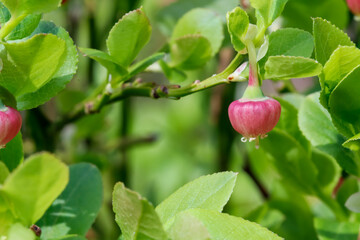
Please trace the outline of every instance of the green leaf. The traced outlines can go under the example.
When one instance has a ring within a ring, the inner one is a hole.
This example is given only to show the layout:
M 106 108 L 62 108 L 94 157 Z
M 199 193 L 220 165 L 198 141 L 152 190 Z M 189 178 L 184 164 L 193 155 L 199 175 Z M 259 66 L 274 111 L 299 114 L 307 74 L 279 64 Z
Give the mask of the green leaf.
M 159 64 L 164 74 L 169 80 L 170 82 L 175 83 L 179 83 L 185 80 L 186 80 L 186 74 L 182 71 L 178 69 L 170 67 L 165 61 L 161 60 L 160 59 Z
M 245 48 L 244 39 L 245 36 L 247 32 L 247 30 L 249 26 L 249 18 L 246 12 L 239 7 L 238 7 L 233 10 L 232 11 L 227 13 L 227 25 L 229 33 L 230 33 L 231 41 L 236 51 L 240 51 Z
M 8 235 L 7 240 L 35 240 L 36 238 L 36 237 L 33 231 L 26 227 L 18 223 L 17 223 L 13 225 L 12 225 L 9 231 Z
M 281 24 L 285 27 L 294 27 L 303 29 L 307 31 L 312 32 L 312 18 L 316 16 L 326 19 L 331 22 L 339 28 L 343 29 L 347 28 L 349 20 L 349 10 L 347 6 L 346 1 L 340 0 L 325 0 L 327 1 L 319 0 L 290 0 L 287 4 L 282 14 L 282 19 Z
M 95 219 L 101 207 L 103 191 L 102 186 L 101 172 L 94 166 L 87 163 L 81 163 L 70 166 L 70 180 L 66 188 L 54 202 L 37 224 L 42 230 L 42 239 L 53 239 L 69 235 L 77 234 L 83 236 L 87 233 Z
M 194 216 L 185 213 L 181 213 L 176 216 L 176 217 L 174 222 L 172 226 L 169 230 L 169 235 L 172 240 L 209 240 L 212 238 L 211 237 L 208 231 L 201 221 Z
M 331 116 L 329 114 L 319 102 L 319 93 L 315 93 L 308 96 L 303 102 L 299 110 L 299 118 L 298 120 L 300 129 L 313 146 L 326 153 L 332 156 L 344 170 L 352 174 L 356 175 L 360 175 L 360 169 L 358 165 L 354 159 L 354 157 L 351 153 L 341 146 L 343 139 L 339 134 L 332 122 Z
M 177 39 L 190 35 L 200 35 L 206 38 L 209 42 L 211 46 L 211 56 L 215 55 L 219 50 L 221 46 L 224 37 L 223 32 L 222 22 L 220 17 L 210 10 L 204 9 L 193 9 L 184 15 L 177 23 L 173 31 L 171 38 L 171 42 L 177 41 Z
M 16 26 L 6 38 L 6 40 L 13 40 L 22 39 L 30 35 L 37 27 L 40 22 L 41 18 L 41 15 L 39 14 L 32 14 L 30 15 L 29 15 L 22 20 L 19 25 Z
M 114 76 L 127 74 L 127 70 L 125 68 L 118 64 L 116 58 L 111 56 L 108 54 L 102 51 L 94 49 L 86 48 L 79 48 L 80 51 L 86 56 L 98 62 L 108 70 L 110 74 L 114 75 Z
M 360 87 L 360 82 L 358 81 L 360 77 L 360 66 L 358 66 L 343 79 L 336 87 L 331 94 L 329 100 L 329 105 L 330 111 L 340 118 L 350 123 L 355 124 L 359 124 L 360 118 L 360 95 L 358 94 L 358 90 Z
M 170 36 L 174 28 L 178 21 L 183 15 L 192 10 L 196 8 L 208 9 L 214 11 L 218 16 L 222 16 L 225 16 L 228 11 L 230 11 L 239 5 L 239 0 L 227 0 L 225 5 L 223 0 L 211 0 L 213 1 L 205 0 L 179 0 L 174 2 L 173 2 L 165 7 L 161 6 L 160 10 L 156 15 L 157 26 L 168 36 Z M 142 4 L 146 5 L 146 1 Z M 150 1 L 149 4 L 154 5 Z M 226 19 L 223 17 L 223 21 Z
M 170 65 L 172 67 L 177 67 L 186 70 L 193 69 L 201 67 L 207 63 L 211 58 L 211 46 L 209 41 L 204 37 L 200 35 L 190 35 L 182 37 L 177 39 L 172 43 L 170 51 L 171 60 Z
M 360 213 L 360 192 L 358 192 L 350 196 L 347 200 L 345 204 L 346 207 L 352 211 L 358 213 Z
M 354 44 L 346 34 L 335 26 L 326 20 L 319 18 L 313 18 L 313 34 L 315 42 L 315 56 L 318 62 L 320 62 L 323 66 L 327 62 L 334 50 L 338 48 L 338 46 L 354 46 Z
M 1 1 L 8 9 L 11 13 L 13 15 L 17 17 L 24 14 L 41 13 L 43 13 L 51 11 L 55 9 L 61 5 L 61 0 L 45 0 L 47 1 L 39 0 L 1 0 Z
M 130 190 L 125 187 L 123 183 L 117 183 L 114 188 L 113 195 L 113 209 L 115 213 L 115 220 L 121 229 L 124 240 L 146 239 L 153 240 L 165 240 L 167 239 L 165 231 L 164 231 L 160 220 L 153 207 L 147 200 L 143 198 L 137 193 Z
M 15 109 L 16 109 L 16 101 L 14 96 L 5 88 L 1 86 L 0 87 L 0 99 L 6 107 L 7 106 L 11 107 Z M 1 61 L 0 61 L 1 63 L 3 62 Z
M 356 240 L 358 237 L 360 224 L 359 223 L 351 222 L 337 222 L 336 220 L 326 219 L 315 218 L 315 227 L 318 234 L 318 236 L 319 240 L 346 240 L 344 239 L 352 240 L 352 239 Z
M 281 105 L 281 115 L 279 121 L 276 126 L 276 128 L 280 129 L 285 132 L 286 132 L 299 142 L 303 147 L 306 151 L 310 152 L 311 145 L 309 141 L 308 141 L 300 130 L 299 126 L 297 121 L 294 120 L 298 119 L 298 110 L 292 104 L 281 98 L 276 98 L 276 99 Z
M 11 17 L 11 15 L 9 11 L 4 5 L 1 1 L 0 4 L 0 23 L 3 24 L 7 22 Z
M 156 53 L 140 61 L 133 65 L 129 68 L 129 75 L 128 77 L 130 78 L 144 71 L 148 67 L 154 63 L 164 58 L 165 54 L 160 52 L 161 53 Z
M 330 95 L 335 88 L 344 77 L 360 64 L 360 50 L 354 46 L 339 46 L 331 55 L 329 59 L 326 63 L 323 69 L 323 73 L 320 77 L 320 82 L 322 89 L 321 93 L 320 100 L 323 105 L 328 108 L 329 99 Z
M 141 8 L 130 12 L 124 15 L 114 26 L 111 30 L 109 34 L 108 38 L 106 42 L 110 55 L 116 59 L 118 63 L 124 67 L 128 67 L 149 40 L 151 35 L 151 27 L 150 23 L 148 19 L 144 13 Z
M 7 168 L 11 171 L 12 171 L 21 163 L 22 163 L 24 157 L 23 148 L 22 135 L 20 131 L 10 142 L 6 144 L 6 148 L 0 149 L 0 161 L 6 164 Z
M 287 0 L 270 0 L 266 1 L 260 0 L 250 0 L 251 6 L 256 9 L 257 26 L 258 26 L 260 30 L 265 29 L 270 26 L 275 19 L 280 16 L 287 2 Z
M 26 93 L 33 92 L 37 90 L 52 79 L 51 78 L 63 62 L 63 56 L 65 49 L 65 41 L 52 34 L 41 34 L 31 37 L 33 38 L 18 42 L 11 42 L 3 43 L 7 51 L 9 59 L 3 59 L 4 67 L 0 75 L 0 84 L 4 86 L 17 97 Z
M 265 228 L 255 223 L 250 222 L 241 218 L 232 216 L 224 213 L 220 213 L 216 211 L 204 209 L 191 209 L 179 214 L 178 214 L 176 218 L 180 217 L 189 216 L 194 217 L 203 223 L 208 232 L 211 237 L 210 239 L 223 239 L 232 240 L 245 239 L 249 240 L 268 239 L 283 239 Z
M 286 56 L 296 56 L 309 58 L 312 54 L 314 47 L 314 39 L 310 33 L 299 29 L 291 28 L 287 28 L 283 29 L 280 29 L 271 33 L 269 36 L 269 45 L 268 50 L 264 58 L 259 61 L 260 69 L 262 76 L 265 72 L 264 66 L 266 62 L 270 56 L 277 56 L 281 55 Z
M 156 210 L 161 220 L 165 225 L 165 229 L 169 226 L 174 219 L 174 216 L 178 213 L 188 209 L 197 208 L 213 210 L 221 212 L 224 206 L 228 201 L 235 185 L 237 174 L 232 172 L 221 172 L 223 173 L 218 173 L 201 177 L 183 186 L 157 206 Z
M 273 157 L 273 163 L 283 179 L 291 184 L 299 190 L 305 193 L 311 194 L 313 189 L 312 188 L 316 181 L 317 172 L 317 168 L 311 160 L 309 154 L 297 140 L 283 131 L 275 129 L 268 133 L 268 137 L 264 139 L 260 142 L 260 147 L 262 148 Z
M 26 225 L 30 225 L 36 222 L 45 212 L 50 205 L 63 190 L 68 182 L 68 171 L 67 166 L 53 156 L 47 153 L 34 155 L 26 160 L 24 164 L 15 169 L 12 173 L 6 180 L 0 191 L 6 200 L 9 206 L 19 219 Z
M 316 76 L 320 74 L 322 70 L 322 65 L 318 63 L 318 62 L 314 60 L 309 58 L 288 56 L 270 56 L 267 61 L 265 65 L 265 79 L 276 79 L 287 80 L 293 78 L 302 78 Z
M 343 144 L 344 147 L 348 148 L 353 151 L 359 151 L 360 149 L 360 133 L 358 134 L 357 134 L 351 138 L 349 139 L 345 142 Z
M 8 177 L 9 173 L 9 171 L 6 165 L 2 162 L 0 162 L 0 185 L 2 185 L 7 177 Z M 1 210 L 1 206 L 0 208 Z
M 316 166 L 318 170 L 317 179 L 317 181 L 321 187 L 328 187 L 329 192 L 332 192 L 335 184 L 336 184 L 340 176 L 340 169 L 336 163 L 335 159 L 319 150 L 313 149 L 311 159 L 312 161 Z
M 42 21 L 37 28 L 33 34 L 47 33 L 51 33 L 64 40 L 66 45 L 65 52 L 63 56 L 64 60 L 62 65 L 56 72 L 52 77 L 51 80 L 37 91 L 32 93 L 27 94 L 17 97 L 18 105 L 18 110 L 24 110 L 33 108 L 38 106 L 48 101 L 62 90 L 64 89 L 66 85 L 72 78 L 76 72 L 77 69 L 78 57 L 76 48 L 72 40 L 67 32 L 63 28 L 57 27 L 54 23 L 50 22 Z

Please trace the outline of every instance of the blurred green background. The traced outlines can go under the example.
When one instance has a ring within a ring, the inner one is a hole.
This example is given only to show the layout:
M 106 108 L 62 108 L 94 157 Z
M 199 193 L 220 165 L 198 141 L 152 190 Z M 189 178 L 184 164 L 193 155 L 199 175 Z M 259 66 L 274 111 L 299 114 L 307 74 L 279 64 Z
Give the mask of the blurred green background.
M 111 192 L 115 182 L 122 181 L 130 188 L 138 192 L 156 205 L 178 188 L 193 179 L 205 174 L 221 171 L 230 170 L 239 172 L 238 182 L 230 203 L 226 207 L 225 212 L 257 221 L 288 239 L 303 239 L 315 233 L 299 232 L 298 228 L 313 229 L 306 221 L 306 216 L 311 215 L 303 197 L 284 191 L 278 175 L 268 161 L 269 157 L 262 150 L 254 151 L 254 145 L 241 143 L 240 136 L 231 127 L 227 114 L 227 108 L 230 103 L 241 96 L 247 83 L 223 85 L 176 100 L 164 99 L 130 98 L 106 107 L 101 113 L 89 116 L 67 126 L 56 136 L 51 135 L 48 130 L 54 120 L 58 119 L 88 95 L 100 84 L 106 80 L 106 70 L 95 62 L 79 54 L 79 71 L 65 91 L 39 109 L 30 110 L 26 113 L 24 133 L 24 146 L 27 155 L 44 150 L 52 151 L 67 163 L 90 162 L 98 166 L 103 173 L 104 187 L 104 205 L 92 231 L 88 235 L 88 239 L 116 239 L 120 231 L 114 222 L 111 207 Z M 239 5 L 248 11 L 251 21 L 254 22 L 254 13 L 246 0 L 94 0 L 68 0 L 64 6 L 44 16 L 45 20 L 51 20 L 68 30 L 77 46 L 106 50 L 105 40 L 112 26 L 127 12 L 142 6 L 153 27 L 151 42 L 141 51 L 139 60 L 146 57 L 162 48 L 179 18 L 188 11 L 198 7 L 212 9 L 223 19 L 225 39 L 220 53 L 203 68 L 195 71 L 187 72 L 188 77 L 182 84 L 205 78 L 224 69 L 231 60 L 235 53 L 231 46 L 226 29 L 225 20 L 226 12 Z M 289 0 L 282 16 L 271 27 L 271 31 L 281 27 L 297 27 L 311 32 L 312 24 L 311 17 L 319 16 L 327 19 L 342 29 L 346 30 L 355 42 L 358 25 L 354 23 L 344 0 Z M 319 88 L 317 80 L 309 79 L 305 81 L 293 81 L 300 92 L 311 92 Z M 287 90 L 282 84 L 265 81 L 264 86 L 265 93 L 274 96 Z M 138 76 L 146 81 L 167 82 L 163 74 L 149 72 Z M 263 218 L 252 219 L 253 210 L 262 212 L 264 208 L 271 208 Z M 297 198 L 292 205 L 286 207 L 280 203 L 289 198 Z M 271 202 L 265 203 L 270 191 L 273 197 Z M 302 210 L 303 217 L 296 216 L 295 210 Z

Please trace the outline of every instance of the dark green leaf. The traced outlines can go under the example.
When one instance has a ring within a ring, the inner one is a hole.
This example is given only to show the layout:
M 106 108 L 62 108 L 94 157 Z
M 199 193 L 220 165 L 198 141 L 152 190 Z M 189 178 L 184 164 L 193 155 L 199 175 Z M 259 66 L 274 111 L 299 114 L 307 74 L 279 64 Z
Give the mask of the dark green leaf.
M 7 167 L 4 163 L 0 161 L 0 185 L 2 185 L 7 177 L 8 177 L 9 173 L 9 171 Z M 1 206 L 0 208 L 0 213 L 1 211 Z
M 42 230 L 42 239 L 52 239 L 74 234 L 85 236 L 95 219 L 101 206 L 103 193 L 101 174 L 97 168 L 87 163 L 82 163 L 70 166 L 70 180 L 66 188 L 54 202 L 37 224 Z
M 19 132 L 16 136 L 16 137 L 12 139 L 9 143 L 7 143 L 5 148 L 1 149 L 0 150 L 0 161 L 6 164 L 7 168 L 11 171 L 13 171 L 18 165 L 22 163 L 24 156 L 23 149 L 22 134 Z
M 16 101 L 14 96 L 5 88 L 1 86 L 0 87 L 0 99 L 6 107 L 7 106 L 11 107 L 15 109 L 16 109 Z
M 346 76 L 335 88 L 331 94 L 329 100 L 329 105 L 331 112 L 340 118 L 350 123 L 354 124 L 358 124 L 360 120 L 360 94 L 357 92 L 360 87 L 360 82 L 358 81 L 360 77 L 360 66 L 359 66 Z
M 20 24 L 15 27 L 12 31 L 6 38 L 6 40 L 15 40 L 24 38 L 30 35 L 37 27 L 41 19 L 41 15 L 39 14 L 31 14 L 24 18 L 25 19 L 21 21 Z
M 330 155 L 337 161 L 340 166 L 348 172 L 352 174 L 359 175 L 360 173 L 360 169 L 353 156 L 352 153 L 341 146 L 343 139 L 339 134 L 332 122 L 332 120 L 328 112 L 322 106 L 319 101 L 319 93 L 315 93 L 307 97 L 301 106 L 299 112 L 299 126 L 301 130 L 305 136 L 312 144 L 320 150 Z
M 358 223 L 352 222 L 338 222 L 335 220 L 325 219 L 315 218 L 315 227 L 318 234 L 319 240 L 356 240 L 358 237 L 360 224 Z

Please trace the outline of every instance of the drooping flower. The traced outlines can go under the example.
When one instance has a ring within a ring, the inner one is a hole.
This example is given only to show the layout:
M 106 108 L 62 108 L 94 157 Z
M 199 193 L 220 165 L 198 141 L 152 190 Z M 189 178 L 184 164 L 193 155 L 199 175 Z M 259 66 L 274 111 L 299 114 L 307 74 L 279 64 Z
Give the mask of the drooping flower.
M 20 113 L 16 110 L 10 107 L 2 107 L 0 110 L 0 148 L 4 148 L 6 144 L 10 141 L 17 135 L 20 130 L 22 123 L 22 119 Z

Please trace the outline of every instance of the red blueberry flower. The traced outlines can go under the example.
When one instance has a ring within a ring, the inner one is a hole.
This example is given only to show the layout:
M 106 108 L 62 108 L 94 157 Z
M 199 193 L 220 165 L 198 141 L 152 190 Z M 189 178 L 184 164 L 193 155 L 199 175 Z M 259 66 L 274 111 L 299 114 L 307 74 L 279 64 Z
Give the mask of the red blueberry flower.
M 360 0 L 347 0 L 347 4 L 349 8 L 353 14 L 358 16 L 359 14 L 360 16 Z
M 10 107 L 2 107 L 4 108 L 0 108 L 0 148 L 4 148 L 6 144 L 14 138 L 20 130 L 22 123 L 22 119 L 20 113 L 16 110 Z
M 250 141 L 256 141 L 257 148 L 259 143 L 259 138 L 263 138 L 267 136 L 266 133 L 270 132 L 275 127 L 279 120 L 281 112 L 281 106 L 279 102 L 274 99 L 264 96 L 258 84 L 257 77 L 252 71 L 250 66 L 249 80 L 249 84 L 242 98 L 231 103 L 228 109 L 229 118 L 233 128 L 243 136 L 242 140 L 243 142 Z

